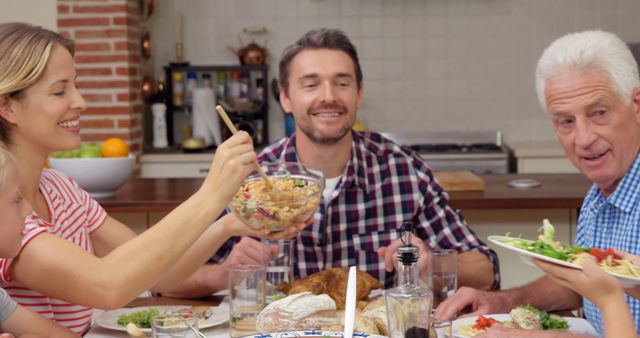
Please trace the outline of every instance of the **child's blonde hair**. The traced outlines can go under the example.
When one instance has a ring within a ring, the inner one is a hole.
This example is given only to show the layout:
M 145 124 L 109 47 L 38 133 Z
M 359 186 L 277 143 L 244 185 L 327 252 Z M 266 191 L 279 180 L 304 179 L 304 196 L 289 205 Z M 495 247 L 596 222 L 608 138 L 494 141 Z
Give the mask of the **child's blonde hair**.
M 4 189 L 6 182 L 8 170 L 8 164 L 13 162 L 13 156 L 4 144 L 0 141 L 0 192 Z

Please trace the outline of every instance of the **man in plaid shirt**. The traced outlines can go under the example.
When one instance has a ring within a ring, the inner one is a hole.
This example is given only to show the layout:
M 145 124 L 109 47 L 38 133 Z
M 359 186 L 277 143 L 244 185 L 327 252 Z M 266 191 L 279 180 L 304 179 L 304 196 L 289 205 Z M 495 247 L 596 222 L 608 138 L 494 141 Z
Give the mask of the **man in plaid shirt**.
M 280 64 L 280 100 L 284 110 L 293 114 L 296 122 L 296 132 L 263 150 L 259 157 L 260 162 L 292 161 L 322 171 L 326 178 L 326 186 L 321 204 L 314 216 L 314 222 L 295 236 L 294 275 L 296 279 L 333 267 L 345 267 L 355 265 L 382 281 L 386 287 L 394 286 L 395 278 L 396 250 L 400 245 L 399 230 L 404 222 L 410 221 L 416 225 L 414 243 L 420 247 L 421 255 L 419 263 L 422 276 L 426 275 L 428 250 L 437 249 L 455 249 L 458 253 L 458 284 L 484 289 L 499 288 L 498 258 L 467 225 L 459 212 L 448 205 L 448 196 L 434 178 L 432 171 L 423 160 L 412 151 L 401 147 L 375 133 L 359 133 L 351 131 L 363 98 L 362 73 L 355 48 L 341 31 L 324 29 L 309 32 L 296 43 L 285 49 Z M 241 263 L 258 263 L 259 241 L 247 238 L 230 240 L 218 251 L 213 260 L 222 264 L 202 268 L 209 271 L 208 276 L 223 277 L 225 266 Z

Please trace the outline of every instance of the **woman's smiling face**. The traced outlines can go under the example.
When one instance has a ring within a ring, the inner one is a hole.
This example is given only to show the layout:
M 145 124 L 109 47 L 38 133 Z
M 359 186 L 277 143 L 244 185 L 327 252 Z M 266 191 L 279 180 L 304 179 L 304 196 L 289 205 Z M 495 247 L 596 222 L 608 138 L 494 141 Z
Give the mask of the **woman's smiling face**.
M 41 78 L 35 83 L 10 100 L 11 112 L 3 112 L 3 117 L 13 125 L 10 138 L 11 144 L 27 144 L 34 147 L 29 148 L 42 149 L 46 152 L 73 149 L 80 146 L 80 126 L 79 122 L 80 114 L 86 107 L 85 102 L 76 87 L 76 74 L 72 57 L 68 50 L 59 45 L 53 45 L 50 58 Z

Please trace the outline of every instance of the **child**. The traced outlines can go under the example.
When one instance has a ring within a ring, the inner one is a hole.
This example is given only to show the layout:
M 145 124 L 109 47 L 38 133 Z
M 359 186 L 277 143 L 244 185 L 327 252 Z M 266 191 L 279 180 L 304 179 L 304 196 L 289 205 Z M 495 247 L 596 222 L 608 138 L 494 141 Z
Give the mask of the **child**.
M 22 198 L 17 171 L 10 154 L 4 146 L 0 146 L 0 214 L 3 218 L 0 218 L 0 257 L 14 257 L 19 253 L 25 217 L 31 213 L 32 209 L 28 202 Z M 60 337 L 79 337 L 78 335 L 35 313 L 15 303 L 4 290 L 0 288 L 0 332 L 6 332 L 16 335 L 29 333 L 43 336 L 56 335 Z M 11 337 L 7 334 L 2 334 L 0 338 Z
M 615 278 L 600 269 L 593 257 L 589 257 L 583 264 L 583 269 L 579 270 L 558 265 L 538 260 L 536 260 L 536 264 L 547 273 L 550 278 L 560 285 L 571 289 L 583 296 L 596 305 L 601 310 L 605 332 L 605 337 L 610 338 L 638 338 L 635 325 L 624 296 L 625 292 L 620 286 Z M 638 294 L 633 294 L 635 290 L 631 290 L 632 296 L 638 298 Z M 626 256 L 633 260 L 638 260 L 633 256 Z

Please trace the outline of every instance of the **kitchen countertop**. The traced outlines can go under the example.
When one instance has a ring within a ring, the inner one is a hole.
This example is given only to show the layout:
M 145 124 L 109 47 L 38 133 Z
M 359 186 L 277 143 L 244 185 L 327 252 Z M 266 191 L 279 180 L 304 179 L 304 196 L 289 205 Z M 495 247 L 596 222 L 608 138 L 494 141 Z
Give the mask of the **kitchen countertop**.
M 561 157 L 566 158 L 566 154 L 563 149 L 560 143 L 556 140 L 551 140 L 547 141 L 519 142 L 516 141 L 508 143 L 508 146 L 513 150 L 515 158 L 530 157 Z
M 583 198 L 590 186 L 590 182 L 580 174 L 500 174 L 496 175 L 481 175 L 486 184 L 484 191 L 450 192 L 450 206 L 460 209 L 535 209 L 539 208 L 562 209 L 576 209 L 580 208 Z M 156 179 L 132 178 L 116 192 L 115 196 L 98 199 L 101 205 L 109 212 L 168 212 L 185 200 L 198 189 L 202 182 L 203 178 Z M 515 178 L 534 178 L 543 184 L 538 187 L 523 189 L 509 188 L 506 183 Z

